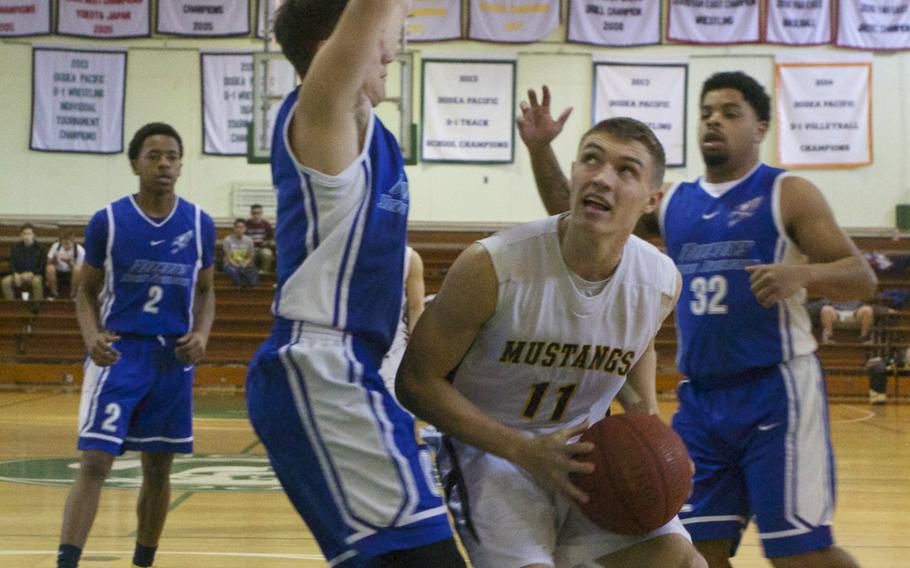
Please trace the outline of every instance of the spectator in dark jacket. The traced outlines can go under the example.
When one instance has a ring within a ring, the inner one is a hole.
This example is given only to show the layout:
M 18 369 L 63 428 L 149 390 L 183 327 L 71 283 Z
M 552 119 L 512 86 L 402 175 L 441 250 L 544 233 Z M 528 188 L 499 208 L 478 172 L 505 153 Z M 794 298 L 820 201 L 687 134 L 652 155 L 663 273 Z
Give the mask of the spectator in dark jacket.
M 11 274 L 6 276 L 2 279 L 2 290 L 5 299 L 10 300 L 14 299 L 14 289 L 25 289 L 24 292 L 29 292 L 34 300 L 43 300 L 43 278 L 46 254 L 44 248 L 35 241 L 34 227 L 29 223 L 22 225 L 20 233 L 21 240 L 13 246 L 10 260 L 11 268 Z
M 255 247 L 255 254 L 254 261 L 257 268 L 264 273 L 270 272 L 274 261 L 274 240 L 273 229 L 270 223 L 263 218 L 263 207 L 258 204 L 253 204 L 250 209 L 250 218 L 245 221 L 246 225 L 246 235 L 253 239 Z

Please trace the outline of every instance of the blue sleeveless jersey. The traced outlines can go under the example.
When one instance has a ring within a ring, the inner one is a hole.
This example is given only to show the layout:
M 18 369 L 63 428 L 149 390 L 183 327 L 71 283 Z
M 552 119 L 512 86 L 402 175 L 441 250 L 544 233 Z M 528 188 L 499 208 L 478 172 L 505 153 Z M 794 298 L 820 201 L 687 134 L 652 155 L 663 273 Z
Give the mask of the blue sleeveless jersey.
M 787 174 L 782 170 L 762 164 L 742 181 L 717 198 L 702 189 L 701 181 L 681 183 L 670 190 L 664 198 L 660 213 L 661 227 L 668 254 L 675 262 L 683 278 L 683 285 L 676 311 L 678 342 L 677 365 L 680 371 L 697 383 L 746 378 L 763 368 L 770 367 L 817 349 L 805 307 L 805 290 L 770 308 L 762 307 L 751 290 L 747 265 L 805 262 L 805 258 L 787 235 L 780 217 L 780 182 Z
M 299 94 L 296 89 L 286 99 L 278 114 L 273 135 L 271 166 L 278 204 L 276 232 L 278 288 L 273 306 L 274 315 L 291 320 L 303 321 L 350 332 L 362 338 L 376 352 L 371 355 L 380 359 L 391 343 L 400 313 L 402 293 L 409 196 L 401 151 L 393 135 L 371 113 L 362 153 L 338 176 L 329 176 L 300 165 L 289 150 L 288 131 Z
M 104 328 L 121 334 L 154 335 L 183 335 L 192 329 L 195 286 L 199 270 L 212 266 L 215 240 L 215 228 L 212 219 L 195 205 L 178 198 L 174 210 L 166 219 L 157 221 L 147 217 L 130 196 L 114 202 L 94 215 L 86 230 L 86 260 L 92 267 L 105 270 L 105 283 L 101 298 L 101 320 Z

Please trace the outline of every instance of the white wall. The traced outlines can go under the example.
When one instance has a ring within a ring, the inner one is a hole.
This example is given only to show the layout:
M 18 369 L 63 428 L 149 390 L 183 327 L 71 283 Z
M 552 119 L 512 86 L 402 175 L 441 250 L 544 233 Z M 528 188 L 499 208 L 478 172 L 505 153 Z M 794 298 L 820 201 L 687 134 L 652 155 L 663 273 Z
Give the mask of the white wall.
M 31 41 L 0 41 L 0 106 L 3 110 L 0 132 L 0 217 L 84 218 L 106 203 L 137 188 L 125 154 L 110 156 L 45 153 L 29 151 L 31 99 Z M 143 123 L 158 120 L 172 123 L 183 136 L 186 154 L 178 192 L 223 220 L 230 217 L 230 188 L 235 182 L 270 183 L 267 165 L 248 165 L 244 159 L 202 155 L 199 49 L 233 48 L 260 49 L 260 40 L 197 40 L 151 39 L 107 44 L 128 46 L 125 140 Z M 875 54 L 873 96 L 874 166 L 848 170 L 807 170 L 799 172 L 822 188 L 842 226 L 892 228 L 896 203 L 910 202 L 910 96 L 910 54 Z M 516 136 L 515 164 L 489 166 L 422 164 L 407 167 L 412 187 L 412 223 L 516 223 L 543 215 L 524 148 Z M 409 45 L 415 55 L 414 97 L 420 94 L 420 57 L 460 54 L 473 58 L 496 53 L 516 54 L 518 101 L 527 90 L 547 82 L 554 94 L 554 108 L 575 107 L 575 111 L 555 149 L 566 169 L 574 155 L 576 142 L 590 124 L 592 87 L 591 48 L 564 44 L 562 28 L 544 42 L 526 46 L 497 46 L 467 42 Z M 690 58 L 687 167 L 668 169 L 667 180 L 690 179 L 700 174 L 700 158 L 694 138 L 698 116 L 698 94 L 701 82 L 715 71 L 741 69 L 772 88 L 773 56 L 781 47 L 759 45 L 730 47 L 662 46 L 622 50 L 596 50 L 615 58 Z M 763 148 L 763 160 L 775 163 L 776 133 L 773 129 Z M 91 44 L 76 39 L 45 38 L 40 41 L 75 46 Z M 390 123 L 398 112 L 387 106 L 379 112 Z M 415 99 L 414 117 L 420 119 L 419 100 Z

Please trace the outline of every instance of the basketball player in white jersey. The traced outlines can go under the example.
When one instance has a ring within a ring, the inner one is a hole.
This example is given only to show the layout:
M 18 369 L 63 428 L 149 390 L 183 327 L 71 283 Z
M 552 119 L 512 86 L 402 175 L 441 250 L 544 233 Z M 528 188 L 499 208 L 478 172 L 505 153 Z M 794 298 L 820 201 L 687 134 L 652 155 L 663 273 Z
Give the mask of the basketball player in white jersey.
M 874 293 L 877 278 L 838 224 L 819 189 L 807 180 L 760 162 L 759 149 L 770 124 L 771 100 L 758 81 L 739 71 L 713 74 L 701 87 L 699 138 L 706 176 L 670 187 L 662 200 L 657 220 L 669 254 L 683 274 L 683 289 L 676 312 L 679 339 L 678 366 L 685 376 L 678 389 L 680 405 L 672 424 L 686 443 L 696 469 L 692 494 L 679 515 L 711 568 L 729 568 L 747 523 L 755 518 L 764 553 L 775 568 L 856 568 L 858 564 L 846 551 L 834 545 L 832 526 L 835 496 L 835 471 L 828 424 L 826 385 L 804 303 L 807 291 L 817 296 L 837 295 L 839 299 L 864 298 Z M 531 91 L 529 104 L 523 102 L 519 130 L 531 154 L 538 188 L 550 213 L 569 207 L 568 186 L 550 145 L 569 115 L 567 110 L 554 121 L 550 114 L 547 88 L 540 105 Z
M 409 339 L 418 319 L 424 310 L 425 304 L 425 286 L 423 274 L 423 263 L 419 254 L 412 247 L 406 247 L 403 299 L 401 310 L 401 316 L 391 346 L 383 359 L 379 372 L 382 377 L 387 389 L 394 395 L 394 389 L 395 377 L 408 343 Z
M 438 294 L 418 323 L 397 377 L 398 397 L 407 408 L 451 437 L 440 460 L 445 483 L 459 486 L 458 496 L 449 499 L 464 543 L 475 568 L 608 566 L 677 568 L 705 566 L 677 517 L 651 534 L 632 537 L 610 533 L 590 523 L 572 501 L 588 499 L 568 478 L 568 473 L 590 471 L 593 466 L 576 461 L 572 456 L 592 450 L 592 444 L 568 443 L 591 423 L 603 417 L 617 394 L 628 412 L 656 414 L 654 338 L 662 322 L 671 311 L 679 291 L 679 275 L 669 258 L 631 233 L 640 215 L 656 208 L 664 167 L 664 151 L 652 132 L 639 121 L 619 117 L 599 123 L 583 137 L 572 170 L 572 211 L 513 228 L 471 245 L 455 262 Z M 446 376 L 457 367 L 451 383 Z

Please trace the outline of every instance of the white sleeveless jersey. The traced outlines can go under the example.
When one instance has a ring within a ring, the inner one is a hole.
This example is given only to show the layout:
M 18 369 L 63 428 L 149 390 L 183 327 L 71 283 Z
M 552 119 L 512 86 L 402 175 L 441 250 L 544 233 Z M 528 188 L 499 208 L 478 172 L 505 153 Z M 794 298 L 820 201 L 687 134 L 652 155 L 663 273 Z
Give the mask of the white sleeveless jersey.
M 453 386 L 485 412 L 509 426 L 539 434 L 579 423 L 589 417 L 594 421 L 603 416 L 630 371 L 648 347 L 666 316 L 672 311 L 678 273 L 672 261 L 652 245 L 632 235 L 626 243 L 620 264 L 602 291 L 589 298 L 577 289 L 562 258 L 557 230 L 558 215 L 511 229 L 478 242 L 489 252 L 499 285 L 496 313 L 484 326 L 456 371 Z

